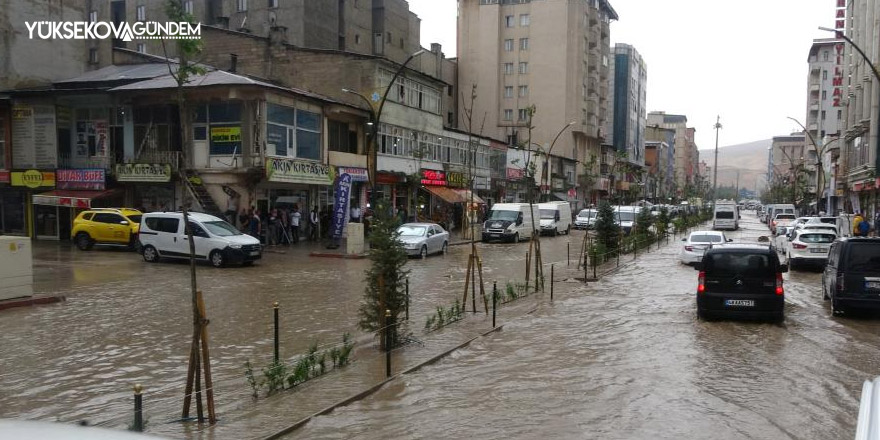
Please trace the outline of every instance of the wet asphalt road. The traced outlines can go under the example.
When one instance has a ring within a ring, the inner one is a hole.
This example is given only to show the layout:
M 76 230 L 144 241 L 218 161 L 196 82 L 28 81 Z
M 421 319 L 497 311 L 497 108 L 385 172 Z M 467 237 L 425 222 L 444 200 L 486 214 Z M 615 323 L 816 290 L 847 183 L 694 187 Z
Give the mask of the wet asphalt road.
M 878 374 L 880 320 L 870 316 L 834 318 L 819 292 L 820 272 L 786 273 L 786 319 L 782 325 L 731 321 L 701 322 L 694 313 L 695 270 L 677 263 L 678 246 L 673 242 L 591 285 L 559 283 L 556 302 L 542 301 L 535 313 L 510 320 L 502 331 L 483 338 L 438 363 L 389 384 L 372 397 L 316 419 L 290 436 L 298 438 L 695 438 L 850 438 L 854 433 L 861 382 Z M 0 317 L 0 416 L 68 421 L 85 420 L 123 428 L 129 419 L 131 383 L 147 383 L 153 405 L 177 410 L 185 372 L 190 330 L 188 265 L 179 263 L 146 264 L 135 254 L 113 250 L 81 252 L 64 245 L 40 243 L 36 252 L 37 291 L 44 293 L 61 292 L 69 297 L 64 304 L 4 311 Z M 239 409 L 227 401 L 248 399 L 241 363 L 271 359 L 271 303 L 278 300 L 282 308 L 282 353 L 303 353 L 311 341 L 334 342 L 346 331 L 355 333 L 366 260 L 333 260 L 310 258 L 304 249 L 270 251 L 262 262 L 251 268 L 199 268 L 200 288 L 204 291 L 211 324 L 212 366 L 217 387 L 230 413 Z M 451 304 L 460 294 L 468 247 L 453 247 L 447 256 L 410 261 L 414 319 L 418 324 L 436 305 Z M 526 245 L 480 245 L 487 281 L 521 278 Z M 545 261 L 565 265 L 567 236 L 543 240 Z M 748 212 L 741 230 L 730 235 L 737 241 L 753 241 L 767 230 Z M 267 426 L 266 431 L 219 431 L 215 438 L 256 438 L 275 430 Z M 158 432 L 173 437 L 200 435 L 162 427 Z M 266 414 L 266 422 L 292 423 L 291 416 Z M 572 234 L 572 250 L 582 235 Z

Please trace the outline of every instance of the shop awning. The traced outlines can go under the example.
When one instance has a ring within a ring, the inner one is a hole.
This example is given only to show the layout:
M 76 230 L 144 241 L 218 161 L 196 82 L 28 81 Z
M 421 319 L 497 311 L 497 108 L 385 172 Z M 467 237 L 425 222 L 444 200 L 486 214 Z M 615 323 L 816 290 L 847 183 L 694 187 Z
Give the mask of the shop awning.
M 486 204 L 486 202 L 478 196 L 476 194 L 472 194 L 472 191 L 464 189 L 452 189 L 456 192 L 463 198 L 463 202 L 468 203 L 472 202 L 478 204 Z
M 96 191 L 64 190 L 56 190 L 38 194 L 33 196 L 33 204 L 38 205 L 60 206 L 84 209 L 91 208 L 91 202 L 95 199 L 110 197 L 121 192 L 117 189 L 110 189 L 112 190 Z
M 555 192 L 551 194 L 553 195 L 553 197 L 560 201 L 569 201 L 569 198 L 567 193 Z
M 475 194 L 472 194 L 471 190 L 463 189 L 459 189 L 436 186 L 427 186 L 424 188 L 447 203 L 469 203 L 473 200 L 474 203 L 481 204 L 485 204 L 485 201 Z

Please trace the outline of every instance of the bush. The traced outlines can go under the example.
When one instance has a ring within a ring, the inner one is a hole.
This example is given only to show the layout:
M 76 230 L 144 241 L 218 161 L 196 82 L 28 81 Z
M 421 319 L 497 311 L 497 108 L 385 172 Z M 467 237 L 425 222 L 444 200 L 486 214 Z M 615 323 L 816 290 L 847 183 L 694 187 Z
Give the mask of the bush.
M 618 242 L 621 232 L 619 227 L 614 220 L 614 212 L 612 206 L 604 200 L 599 203 L 597 218 L 595 222 L 595 229 L 597 242 L 602 244 L 605 249 L 610 250 L 616 250 L 618 246 Z

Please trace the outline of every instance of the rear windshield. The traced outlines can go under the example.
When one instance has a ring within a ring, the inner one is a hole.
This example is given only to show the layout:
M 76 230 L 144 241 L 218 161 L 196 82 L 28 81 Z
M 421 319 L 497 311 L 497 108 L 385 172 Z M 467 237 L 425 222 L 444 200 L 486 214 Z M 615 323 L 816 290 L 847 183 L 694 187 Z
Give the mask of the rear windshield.
M 795 219 L 795 218 L 794 214 L 778 214 L 775 218 L 778 220 L 791 220 Z
M 761 277 L 774 276 L 772 263 L 768 255 L 760 254 L 738 253 L 726 253 L 709 254 L 704 262 L 704 271 L 712 276 L 729 277 L 736 276 Z
M 848 268 L 851 270 L 863 270 L 880 271 L 880 243 L 852 243 L 849 253 L 849 264 Z
M 716 218 L 721 219 L 733 219 L 734 217 L 734 212 L 730 211 L 716 211 L 715 216 Z
M 836 238 L 836 236 L 829 234 L 811 234 L 801 234 L 798 238 L 801 242 L 808 243 L 832 243 Z
M 719 235 L 692 235 L 690 239 L 691 243 L 721 243 L 723 238 Z

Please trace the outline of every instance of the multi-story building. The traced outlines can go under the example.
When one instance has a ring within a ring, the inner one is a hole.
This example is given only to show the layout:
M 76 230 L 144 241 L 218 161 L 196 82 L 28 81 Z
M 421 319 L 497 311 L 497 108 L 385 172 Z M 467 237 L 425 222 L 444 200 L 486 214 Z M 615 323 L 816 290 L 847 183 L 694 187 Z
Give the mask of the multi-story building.
M 843 86 L 843 70 L 839 63 L 842 59 L 844 48 L 844 39 L 815 39 L 809 51 L 808 64 L 809 65 L 806 122 L 805 126 L 809 151 L 807 160 L 814 169 L 811 174 L 818 179 L 818 173 L 822 172 L 822 179 L 815 181 L 821 193 L 819 211 L 834 212 L 838 209 L 841 197 L 837 196 L 835 189 L 838 178 L 836 171 L 836 164 L 840 156 L 840 129 L 844 104 L 841 98 Z
M 844 191 L 849 193 L 844 207 L 848 212 L 861 211 L 873 217 L 879 209 L 878 190 L 880 183 L 877 172 L 880 167 L 880 142 L 878 138 L 880 132 L 880 78 L 872 67 L 880 58 L 880 40 L 877 36 L 880 31 L 880 0 L 866 0 L 859 2 L 846 2 L 845 10 L 839 7 L 839 12 L 845 11 L 846 20 L 839 19 L 836 28 L 847 36 L 852 41 L 844 45 L 841 59 L 843 83 L 835 92 L 834 98 L 838 100 L 844 110 L 840 130 L 844 144 L 839 163 L 841 169 L 838 174 L 846 177 Z M 858 46 L 871 61 L 867 62 L 852 45 Z
M 694 184 L 698 169 L 699 153 L 694 139 L 695 129 L 687 127 L 687 117 L 683 115 L 666 114 L 664 111 L 649 112 L 647 122 L 648 126 L 654 126 L 674 130 L 675 134 L 673 184 L 677 196 L 683 196 L 686 188 Z
M 576 194 L 578 202 L 590 198 L 595 188 L 576 188 L 579 174 L 589 172 L 576 165 L 600 156 L 610 97 L 608 86 L 610 66 L 610 21 L 619 18 L 607 0 L 570 1 L 564 0 L 547 0 L 537 1 L 461 0 L 458 4 L 458 84 L 465 98 L 459 102 L 459 110 L 470 107 L 469 92 L 475 85 L 477 97 L 473 104 L 473 114 L 485 122 L 484 135 L 504 140 L 522 150 L 509 149 L 512 160 L 521 168 L 529 150 L 542 150 L 549 153 L 548 179 L 543 179 L 544 166 L 537 164 L 536 182 L 549 182 L 547 190 L 552 193 Z M 599 161 L 593 161 L 597 174 Z
M 805 154 L 807 147 L 805 134 L 801 132 L 783 136 L 773 136 L 768 161 L 768 181 L 770 186 L 781 185 L 795 187 L 795 182 L 805 180 L 803 174 L 806 165 Z M 793 191 L 783 192 L 790 199 Z M 788 203 L 796 203 L 800 200 L 784 200 Z M 798 197 L 803 194 L 802 190 L 798 190 Z
M 606 131 L 610 137 L 610 142 L 618 152 L 626 153 L 626 160 L 635 165 L 641 166 L 645 165 L 646 88 L 647 84 L 647 68 L 645 62 L 635 48 L 627 44 L 617 43 L 614 48 L 611 66 L 610 88 L 613 92 L 613 98 L 610 102 L 609 108 L 611 117 L 606 121 Z
M 645 149 L 645 165 L 648 169 L 650 174 L 654 176 L 656 192 L 655 198 L 657 203 L 665 203 L 669 197 L 673 197 L 674 161 L 675 135 L 675 130 L 662 128 L 658 126 L 647 126 L 645 133 L 646 144 Z

